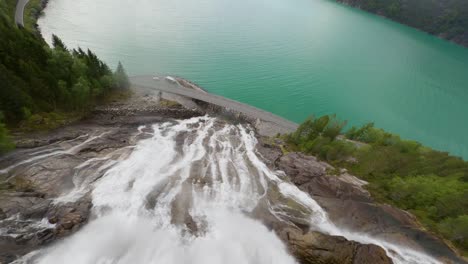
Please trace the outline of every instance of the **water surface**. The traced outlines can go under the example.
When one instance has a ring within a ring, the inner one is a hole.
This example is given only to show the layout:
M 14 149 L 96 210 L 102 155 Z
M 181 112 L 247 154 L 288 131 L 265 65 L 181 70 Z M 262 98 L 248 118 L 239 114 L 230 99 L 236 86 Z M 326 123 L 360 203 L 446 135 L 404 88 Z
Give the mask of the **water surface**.
M 214 93 L 262 108 L 297 122 L 301 121 L 311 114 L 319 115 L 336 113 L 341 118 L 358 125 L 372 121 L 378 126 L 407 138 L 417 140 L 431 147 L 468 158 L 468 50 L 418 31 L 373 15 L 325 0 L 165 0 L 79 0 L 51 0 L 39 24 L 45 37 L 49 40 L 52 32 L 59 35 L 68 46 L 90 48 L 114 68 L 119 60 L 123 62 L 130 74 L 171 74 L 185 77 Z

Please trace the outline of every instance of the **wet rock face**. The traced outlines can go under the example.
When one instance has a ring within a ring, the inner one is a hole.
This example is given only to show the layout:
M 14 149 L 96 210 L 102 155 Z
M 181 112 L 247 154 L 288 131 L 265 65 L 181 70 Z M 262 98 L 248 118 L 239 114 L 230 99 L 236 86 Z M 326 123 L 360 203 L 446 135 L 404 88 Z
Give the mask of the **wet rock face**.
M 280 157 L 282 157 L 283 153 L 279 147 L 275 145 L 275 142 L 270 143 L 262 142 L 259 144 L 257 144 L 257 154 L 262 157 L 264 162 L 272 169 L 276 169 L 276 163 Z
M 282 235 L 285 239 L 291 252 L 296 256 L 301 263 L 308 264 L 389 264 L 394 262 L 386 255 L 384 250 L 378 246 L 370 244 L 366 245 L 351 241 L 349 241 L 342 237 L 325 235 L 318 232 L 309 232 L 304 234 L 294 229 L 287 228 L 283 231 Z
M 86 223 L 89 217 L 90 211 L 92 204 L 91 199 L 89 195 L 76 202 L 67 204 L 52 208 L 47 212 L 46 217 L 50 223 L 55 225 L 54 232 L 55 237 L 62 237 L 67 235 L 77 230 Z
M 299 188 L 315 196 L 333 198 L 338 198 L 342 200 L 351 199 L 366 202 L 370 202 L 371 200 L 369 193 L 359 185 L 355 184 L 351 184 L 346 180 L 339 176 L 328 175 L 327 171 L 332 170 L 333 167 L 323 162 L 318 161 L 315 157 L 306 155 L 299 153 L 290 153 L 281 157 L 277 163 L 279 169 L 285 172 L 290 178 L 292 182 L 296 184 Z
M 289 178 L 302 190 L 309 193 L 327 212 L 329 217 L 337 226 L 360 232 L 367 233 L 405 247 L 413 248 L 422 252 L 427 252 L 440 259 L 445 263 L 466 263 L 448 246 L 442 241 L 433 235 L 422 230 L 415 217 L 405 211 L 390 206 L 376 203 L 363 187 L 366 183 L 342 170 L 339 175 L 330 175 L 331 166 L 323 162 L 318 161 L 315 157 L 309 156 L 299 153 L 289 153 L 276 160 L 277 168 L 284 171 Z M 381 263 L 379 262 L 365 262 L 366 259 L 377 261 L 380 257 L 379 251 L 369 245 L 369 247 L 358 247 L 360 254 L 358 263 Z M 322 251 L 311 250 L 307 251 L 304 243 L 308 243 L 313 240 L 306 240 L 297 239 L 289 243 L 294 243 L 294 252 L 313 255 Z M 297 248 L 305 248 L 297 252 Z
M 25 254 L 49 243 L 57 239 L 65 236 L 79 229 L 87 221 L 91 204 L 89 200 L 58 206 L 51 205 L 50 201 L 44 200 L 30 207 L 18 207 L 16 214 L 0 220 L 0 229 L 8 230 L 4 233 L 0 233 L 0 263 L 8 263 Z M 17 205 L 28 204 L 24 200 L 28 200 L 27 197 L 22 200 L 17 200 Z
M 252 213 L 251 217 L 259 220 L 266 226 L 274 231 L 278 236 L 286 245 L 292 255 L 302 264 L 359 264 L 363 263 L 372 264 L 386 264 L 393 263 L 386 253 L 381 247 L 374 245 L 366 245 L 358 242 L 350 241 L 343 237 L 330 235 L 310 230 L 309 222 L 298 222 L 297 219 L 301 219 L 300 215 L 293 211 L 288 211 L 288 215 L 289 219 L 284 219 L 280 220 L 268 210 L 262 200 Z
M 122 129 L 109 130 L 108 137 L 94 139 L 97 141 L 90 141 L 94 136 L 102 134 L 107 128 L 92 125 L 86 126 L 81 124 L 58 130 L 52 138 L 37 136 L 38 147 L 32 148 L 21 148 L 10 154 L 3 160 L 1 178 L 5 181 L 0 192 L 0 241 L 0 263 L 7 263 L 38 248 L 46 245 L 79 229 L 89 218 L 91 203 L 90 195 L 85 195 L 72 202 L 56 203 L 52 200 L 74 188 L 73 178 L 83 173 L 90 181 L 98 179 L 105 171 L 96 172 L 96 168 L 89 168 L 77 169 L 77 167 L 88 159 L 108 155 L 114 150 L 128 145 L 129 131 L 136 129 L 130 126 Z M 73 131 L 80 132 L 78 136 L 70 139 L 69 135 Z M 121 141 L 124 137 L 128 142 Z M 88 140 L 90 144 L 84 144 Z
M 59 205 L 53 205 L 50 200 L 32 196 L 34 193 L 27 194 L 23 193 L 8 192 L 3 194 L 0 198 L 1 215 L 0 216 L 0 240 L 0 263 L 8 263 L 25 254 L 57 239 L 65 236 L 79 229 L 88 219 L 90 213 L 91 201 L 88 196 L 76 202 Z
M 135 97 L 125 103 L 118 103 L 96 109 L 91 117 L 76 124 L 61 128 L 49 133 L 40 133 L 23 136 L 17 139 L 17 149 L 5 156 L 0 157 L 0 263 L 9 263 L 21 256 L 77 231 L 89 220 L 92 203 L 89 188 L 83 188 L 82 193 L 68 202 L 54 203 L 54 199 L 69 192 L 78 186 L 88 186 L 101 177 L 114 159 L 124 158 L 131 151 L 128 147 L 134 145 L 136 141 L 145 137 L 145 133 L 152 133 L 151 127 L 145 127 L 140 134 L 137 128 L 142 125 L 171 121 L 177 118 L 189 118 L 205 114 L 196 110 L 188 110 L 179 106 L 171 107 L 162 107 L 147 98 Z M 97 160 L 88 164 L 86 162 L 93 159 Z

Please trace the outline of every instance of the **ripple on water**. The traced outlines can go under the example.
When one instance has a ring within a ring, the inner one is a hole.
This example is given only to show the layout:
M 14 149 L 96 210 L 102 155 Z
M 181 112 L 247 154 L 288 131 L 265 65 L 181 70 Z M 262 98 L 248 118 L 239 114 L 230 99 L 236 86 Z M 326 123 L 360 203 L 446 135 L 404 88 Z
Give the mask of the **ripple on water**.
M 468 50 L 391 21 L 328 1 L 320 0 L 299 0 L 295 1 L 275 0 L 214 0 L 192 1 L 185 0 L 163 1 L 142 0 L 135 2 L 124 0 L 76 1 L 57 0 L 51 1 L 39 23 L 44 36 L 49 42 L 51 33 L 56 33 L 71 47 L 91 48 L 113 67 L 121 60 L 131 74 L 171 74 L 188 78 L 212 92 L 262 108 L 297 122 L 304 120 L 310 114 L 336 114 L 353 125 L 373 121 L 380 127 L 441 150 L 445 150 L 468 158 L 468 125 L 466 121 L 468 96 Z

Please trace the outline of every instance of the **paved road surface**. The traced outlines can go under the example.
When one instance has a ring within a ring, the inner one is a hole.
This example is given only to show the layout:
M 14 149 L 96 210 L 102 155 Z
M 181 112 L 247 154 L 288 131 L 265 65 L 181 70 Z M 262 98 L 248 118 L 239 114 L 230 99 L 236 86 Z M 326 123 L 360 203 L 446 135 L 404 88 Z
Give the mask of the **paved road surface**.
M 135 86 L 152 91 L 158 90 L 164 92 L 180 95 L 196 99 L 233 110 L 242 113 L 251 118 L 258 119 L 278 125 L 288 132 L 292 132 L 296 130 L 299 125 L 295 123 L 278 116 L 266 111 L 229 99 L 216 95 L 182 87 L 177 83 L 164 77 L 160 77 L 156 79 L 152 76 L 145 75 L 147 76 L 135 76 L 130 78 L 131 83 Z
M 18 0 L 17 3 L 15 13 L 15 23 L 19 25 L 24 26 L 24 19 L 23 21 L 24 13 L 24 9 L 29 0 Z

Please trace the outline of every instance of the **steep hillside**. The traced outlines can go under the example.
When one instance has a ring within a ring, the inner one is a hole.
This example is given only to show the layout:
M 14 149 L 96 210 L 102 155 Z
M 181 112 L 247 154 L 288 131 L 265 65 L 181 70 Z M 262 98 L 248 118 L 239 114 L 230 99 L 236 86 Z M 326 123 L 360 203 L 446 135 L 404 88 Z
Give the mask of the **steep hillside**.
M 468 1 L 462 0 L 371 0 L 335 0 L 339 2 L 370 12 L 383 16 L 448 40 L 452 41 L 461 45 L 468 47 Z

